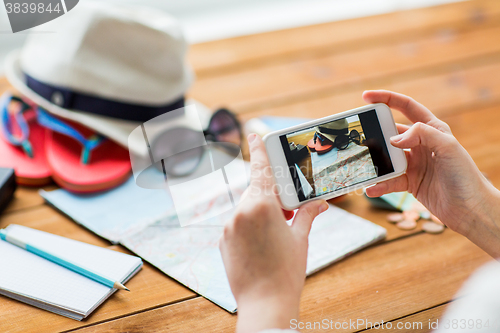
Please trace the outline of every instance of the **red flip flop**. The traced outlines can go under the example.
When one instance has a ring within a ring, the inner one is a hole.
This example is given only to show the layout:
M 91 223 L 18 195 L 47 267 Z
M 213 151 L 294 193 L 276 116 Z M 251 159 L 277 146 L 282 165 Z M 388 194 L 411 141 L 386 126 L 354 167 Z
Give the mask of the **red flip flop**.
M 330 141 L 330 140 L 318 133 L 315 133 L 315 135 L 313 139 L 312 139 L 315 144 L 314 145 L 314 149 L 318 154 L 322 154 L 326 153 L 330 151 L 334 148 L 334 143 Z
M 107 139 L 94 133 L 84 126 L 71 122 L 58 119 L 39 109 L 37 113 L 39 123 L 46 128 L 45 149 L 48 163 L 52 171 L 52 177 L 60 186 L 70 191 L 80 193 L 89 193 L 107 190 L 122 184 L 130 177 L 131 169 L 129 153 L 126 149 Z
M 46 159 L 45 148 L 45 129 L 40 126 L 36 121 L 36 114 L 34 108 L 21 99 L 6 92 L 2 98 L 0 105 L 0 120 L 1 124 L 0 137 L 0 167 L 14 168 L 16 176 L 17 183 L 21 185 L 32 186 L 42 186 L 51 182 L 51 170 Z

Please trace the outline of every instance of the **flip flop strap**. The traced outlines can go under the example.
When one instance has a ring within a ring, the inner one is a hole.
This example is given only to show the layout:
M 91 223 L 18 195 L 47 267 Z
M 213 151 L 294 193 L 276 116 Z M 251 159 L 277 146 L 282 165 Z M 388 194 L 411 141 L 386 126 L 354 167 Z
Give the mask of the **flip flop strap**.
M 332 141 L 328 139 L 323 137 L 320 135 L 316 133 L 315 134 L 315 144 L 316 142 L 316 136 L 318 139 L 319 137 L 320 143 L 321 146 L 333 144 L 333 142 L 331 142 Z M 329 141 L 329 142 L 325 142 L 325 141 Z
M 37 114 L 37 119 L 39 124 L 54 131 L 59 133 L 73 138 L 79 142 L 83 147 L 81 156 L 81 160 L 82 164 L 88 164 L 90 159 L 91 152 L 101 144 L 105 139 L 102 135 L 95 134 L 88 139 L 87 139 L 79 132 L 74 128 L 68 124 L 57 118 L 49 114 L 45 111 L 38 107 Z
M 21 146 L 24 151 L 28 157 L 33 158 L 34 156 L 32 146 L 29 139 L 30 130 L 23 113 L 33 108 L 20 99 L 13 97 L 10 93 L 6 93 L 1 97 L 0 108 L 0 119 L 2 131 L 6 140 L 10 143 L 15 146 Z M 14 117 L 18 125 L 21 132 L 21 137 L 14 136 L 12 129 L 11 117 L 9 117 L 8 106 L 12 100 L 18 101 L 23 105 L 22 110 L 16 113 Z

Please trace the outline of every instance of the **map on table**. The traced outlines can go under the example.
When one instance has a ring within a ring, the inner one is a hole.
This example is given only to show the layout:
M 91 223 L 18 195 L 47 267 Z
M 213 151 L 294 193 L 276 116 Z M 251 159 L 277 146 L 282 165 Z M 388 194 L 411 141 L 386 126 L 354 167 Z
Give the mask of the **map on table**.
M 373 162 L 368 147 L 351 143 L 346 149 L 342 150 L 335 148 L 324 154 L 311 153 L 311 161 L 313 173 L 313 178 L 316 196 L 331 192 L 335 190 L 359 183 L 366 180 L 374 178 L 377 176 Z
M 124 246 L 184 285 L 230 312 L 235 312 L 237 308 L 236 302 L 231 292 L 222 260 L 218 245 L 223 229 L 220 225 L 220 221 L 213 220 L 214 227 L 196 225 L 189 227 L 179 228 L 177 218 L 173 215 L 147 227 L 140 232 L 120 241 Z M 379 226 L 334 206 L 330 205 L 329 209 L 314 220 L 309 237 L 309 249 L 306 273 L 309 275 L 385 237 L 387 231 Z
M 47 201 L 88 229 L 111 241 L 120 243 L 142 258 L 182 284 L 230 312 L 235 312 L 237 307 L 228 282 L 218 245 L 224 224 L 232 217 L 233 210 L 228 210 L 221 214 L 198 223 L 182 227 L 168 193 L 162 190 L 149 190 L 136 187 L 133 178 L 125 184 L 104 194 L 90 195 L 80 195 L 72 194 L 62 189 L 50 192 L 41 192 Z M 314 221 L 309 238 L 310 243 L 307 267 L 308 275 L 384 237 L 387 231 L 381 227 L 334 206 L 330 206 L 329 210 L 322 214 Z M 212 186 L 211 196 L 203 195 L 193 197 L 193 204 L 219 211 L 228 204 L 227 200 L 221 200 L 221 193 L 227 193 L 227 188 Z M 240 195 L 247 186 L 247 175 L 242 175 L 241 179 L 233 182 L 232 192 Z M 199 188 L 206 185 L 199 183 Z M 193 209 L 195 215 L 200 213 Z
M 115 244 L 128 234 L 133 233 L 152 223 L 166 214 L 173 205 L 172 201 L 164 190 L 158 189 L 144 189 L 136 185 L 133 176 L 123 184 L 112 190 L 96 194 L 77 194 L 62 190 L 48 191 L 40 190 L 39 194 L 50 204 L 79 224 Z

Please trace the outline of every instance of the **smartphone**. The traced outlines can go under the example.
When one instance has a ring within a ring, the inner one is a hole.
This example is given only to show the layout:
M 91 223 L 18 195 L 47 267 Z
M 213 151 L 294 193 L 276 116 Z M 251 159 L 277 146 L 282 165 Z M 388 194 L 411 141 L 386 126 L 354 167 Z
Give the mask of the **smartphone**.
M 263 138 L 273 173 L 276 181 L 277 190 L 283 209 L 292 210 L 312 200 L 319 199 L 327 200 L 370 185 L 402 175 L 406 171 L 407 163 L 404 151 L 391 145 L 390 138 L 398 133 L 391 111 L 386 104 L 369 105 L 270 133 Z

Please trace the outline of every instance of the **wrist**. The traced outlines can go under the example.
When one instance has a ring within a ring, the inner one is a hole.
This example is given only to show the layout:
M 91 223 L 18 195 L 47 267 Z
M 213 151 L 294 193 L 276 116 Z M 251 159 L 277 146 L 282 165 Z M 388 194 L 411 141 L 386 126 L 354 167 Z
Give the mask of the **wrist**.
M 484 179 L 484 186 L 482 190 L 478 191 L 477 202 L 470 209 L 470 216 L 464 227 L 457 231 L 466 237 L 485 251 L 495 258 L 500 258 L 500 191 Z
M 261 330 L 274 328 L 285 329 L 290 328 L 290 323 L 292 319 L 298 319 L 299 315 L 300 295 L 296 296 L 287 294 L 275 294 L 257 298 L 253 297 L 240 297 L 238 301 L 238 318 L 237 333 L 250 332 L 257 332 Z

